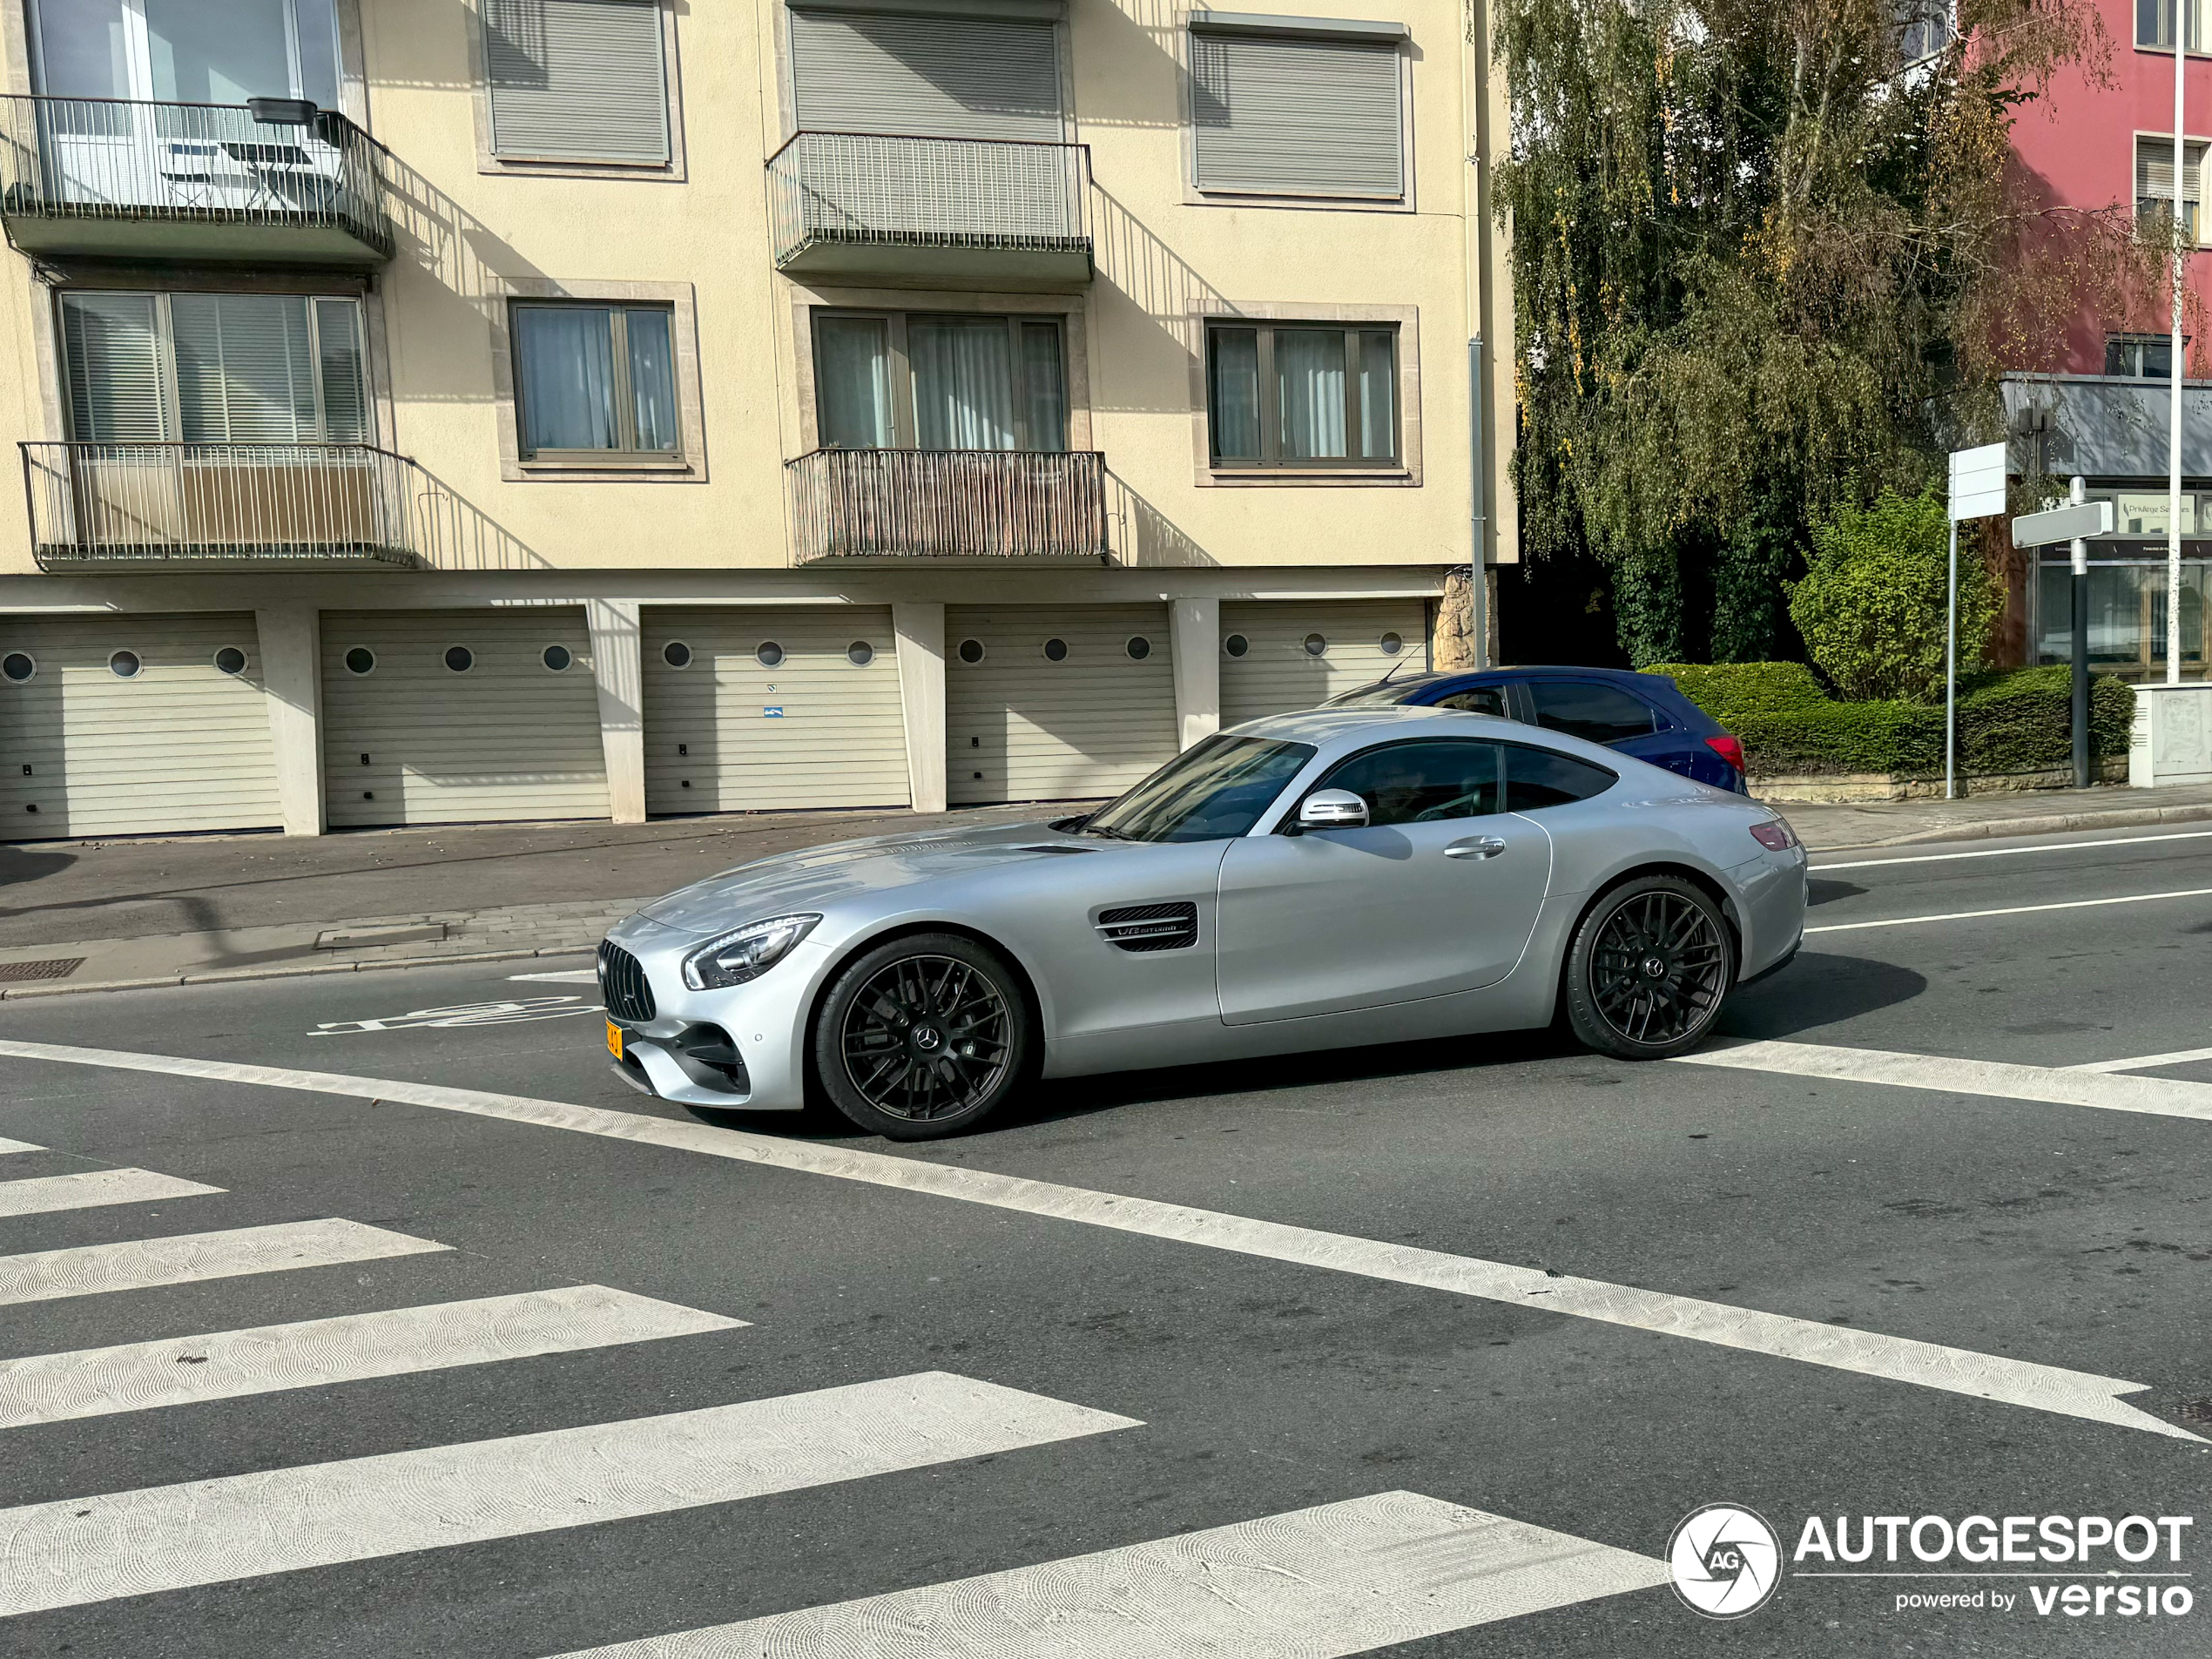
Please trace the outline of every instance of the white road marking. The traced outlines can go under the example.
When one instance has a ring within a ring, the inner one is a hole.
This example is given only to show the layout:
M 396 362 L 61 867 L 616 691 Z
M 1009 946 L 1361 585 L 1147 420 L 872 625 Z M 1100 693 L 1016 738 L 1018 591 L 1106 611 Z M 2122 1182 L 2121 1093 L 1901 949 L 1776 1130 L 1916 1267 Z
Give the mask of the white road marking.
M 1058 1659 L 1110 1654 L 1116 1659 L 1192 1659 L 1213 1654 L 1244 1659 L 1331 1659 L 1662 1584 L 1670 1576 L 1663 1561 L 1408 1492 L 1394 1491 L 1033 1566 L 826 1606 L 583 1650 L 562 1659 L 813 1659 L 891 1653 L 926 1659 Z
M 1676 1057 L 1675 1062 L 2154 1115 L 2212 1122 L 2212 1084 L 2070 1069 L 2048 1068 L 1912 1053 L 1795 1042 L 1752 1042 L 1713 1047 Z
M 698 1507 L 967 1459 L 1140 1426 L 1133 1420 L 946 1372 L 927 1372 L 733 1405 L 0 1509 L 0 1616 Z
M 171 1075 L 411 1104 L 593 1135 L 867 1184 L 1529 1307 L 2193 1440 L 2200 1437 L 2117 1399 L 2148 1386 L 2013 1359 L 1521 1266 L 915 1159 L 767 1136 L 691 1122 L 463 1089 L 216 1061 L 0 1040 L 0 1055 Z
M 77 1172 L 0 1182 L 0 1218 L 220 1193 L 225 1190 L 133 1167 Z
M 583 1285 L 0 1360 L 0 1429 L 740 1328 L 745 1323 L 599 1285 Z
M 2212 1060 L 2212 1047 L 2191 1049 L 2122 1059 L 2078 1063 L 2063 1069 L 2085 1072 L 2114 1073 L 2156 1069 Z
M 369 1019 L 321 1023 L 306 1035 L 324 1036 L 420 1028 L 445 1028 L 527 1022 L 602 1012 L 600 1004 L 590 1004 L 573 994 L 440 1007 Z
M 158 1287 L 301 1268 L 354 1263 L 448 1250 L 449 1246 L 351 1221 L 324 1219 L 76 1247 L 0 1258 L 0 1305 Z
M 2040 846 L 1971 850 L 1892 858 L 1882 858 L 1809 866 L 1811 873 L 1936 862 L 2141 845 L 2212 838 L 2212 830 Z
M 597 976 L 596 969 L 583 969 L 512 974 L 506 977 L 511 981 L 560 983 L 596 984 Z
M 1870 929 L 1939 922 L 2212 896 L 2212 887 L 1950 913 L 1935 914 L 1874 921 L 1808 927 L 1804 930 L 1807 934 Z
M 43 1150 L 46 1149 L 36 1144 L 0 1137 L 0 1155 Z

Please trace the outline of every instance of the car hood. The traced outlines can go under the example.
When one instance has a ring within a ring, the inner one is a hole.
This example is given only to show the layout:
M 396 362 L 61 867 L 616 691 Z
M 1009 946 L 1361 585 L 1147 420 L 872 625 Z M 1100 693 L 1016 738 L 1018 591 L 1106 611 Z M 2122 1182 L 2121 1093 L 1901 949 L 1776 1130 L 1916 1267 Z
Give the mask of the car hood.
M 988 866 L 1102 851 L 1116 844 L 1073 837 L 1054 831 L 1043 821 L 975 830 L 863 839 L 815 846 L 740 866 L 680 888 L 645 906 L 637 914 L 663 927 L 703 936 L 776 914 L 822 907 L 839 900 L 968 874 Z

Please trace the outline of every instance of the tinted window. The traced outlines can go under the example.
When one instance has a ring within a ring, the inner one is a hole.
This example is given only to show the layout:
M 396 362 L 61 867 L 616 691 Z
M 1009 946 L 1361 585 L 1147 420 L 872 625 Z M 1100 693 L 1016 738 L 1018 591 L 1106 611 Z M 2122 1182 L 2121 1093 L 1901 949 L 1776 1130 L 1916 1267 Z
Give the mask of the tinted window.
M 1453 693 L 1437 699 L 1433 706 L 1453 710 L 1510 718 L 1505 702 L 1505 688 L 1497 686 L 1474 688 Z
M 1581 800 L 1599 794 L 1617 780 L 1615 774 L 1602 766 L 1551 751 L 1504 745 L 1507 811 L 1527 812 Z
M 1617 688 L 1595 682 L 1534 681 L 1530 685 L 1537 716 L 1536 725 L 1600 743 L 1609 743 L 1650 733 L 1656 728 L 1652 710 L 1639 699 Z
M 1315 752 L 1311 745 L 1217 734 L 1183 753 L 1086 821 L 1083 832 L 1144 841 L 1190 841 L 1244 835 Z
M 1434 740 L 1393 744 L 1352 758 L 1330 774 L 1319 787 L 1350 790 L 1367 802 L 1370 826 L 1377 826 L 1467 818 L 1494 813 L 1500 810 L 1499 745 L 1485 742 Z

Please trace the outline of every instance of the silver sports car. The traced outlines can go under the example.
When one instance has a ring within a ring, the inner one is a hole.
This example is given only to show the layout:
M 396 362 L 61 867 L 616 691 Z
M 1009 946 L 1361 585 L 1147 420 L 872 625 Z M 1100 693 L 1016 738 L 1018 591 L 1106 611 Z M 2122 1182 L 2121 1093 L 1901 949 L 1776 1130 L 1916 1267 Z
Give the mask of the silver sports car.
M 1204 739 L 1101 811 L 1061 820 L 850 841 L 762 860 L 677 891 L 618 925 L 599 951 L 609 1046 L 622 1076 L 643 1090 L 689 1105 L 795 1109 L 816 1089 L 857 1124 L 900 1140 L 934 1137 L 971 1128 L 1030 1080 L 1541 1026 L 1561 1017 L 1585 1044 L 1624 1059 L 1664 1058 L 1699 1042 L 1736 985 L 1783 965 L 1799 946 L 1805 904 L 1805 854 L 1785 821 L 1766 807 L 1580 739 L 1483 715 L 1415 706 L 1315 711 L 1264 718 Z

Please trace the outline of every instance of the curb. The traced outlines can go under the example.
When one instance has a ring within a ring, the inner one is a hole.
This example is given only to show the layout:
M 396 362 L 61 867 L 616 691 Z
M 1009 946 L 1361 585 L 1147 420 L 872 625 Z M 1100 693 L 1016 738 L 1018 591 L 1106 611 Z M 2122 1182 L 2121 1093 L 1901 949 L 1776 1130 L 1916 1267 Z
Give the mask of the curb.
M 1956 840 L 1969 840 L 2202 821 L 2212 819 L 2212 802 L 2159 807 L 2121 808 L 1992 819 L 1935 828 L 1878 840 L 1835 844 L 1811 849 L 1816 856 L 1831 853 Z
M 276 964 L 231 970 L 213 970 L 117 981 L 31 985 L 0 989 L 0 999 L 8 1001 L 55 996 L 352 973 L 591 954 L 593 946 L 583 944 L 442 954 L 357 962 Z

